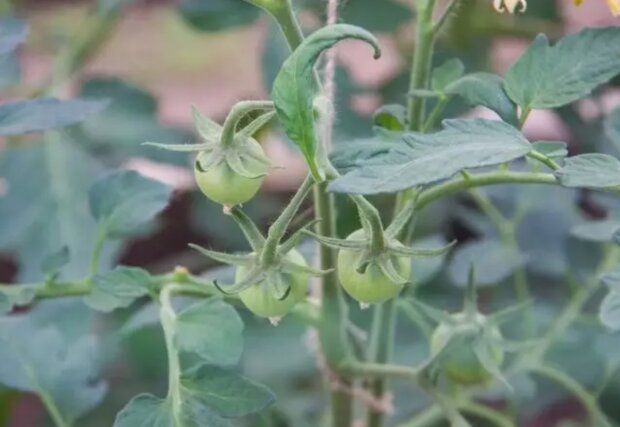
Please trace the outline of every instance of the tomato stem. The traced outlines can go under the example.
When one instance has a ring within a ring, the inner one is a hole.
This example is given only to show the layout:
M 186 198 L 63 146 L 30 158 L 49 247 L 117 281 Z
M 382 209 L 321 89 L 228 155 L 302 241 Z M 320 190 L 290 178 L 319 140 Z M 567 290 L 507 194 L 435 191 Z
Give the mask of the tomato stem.
M 231 109 L 224 123 L 221 136 L 221 144 L 225 146 L 229 146 L 233 144 L 238 125 L 242 118 L 255 111 L 274 109 L 274 103 L 270 101 L 262 101 L 248 100 L 236 103 Z
M 291 200 L 280 215 L 269 228 L 268 235 L 261 253 L 260 261 L 262 266 L 267 267 L 273 264 L 277 257 L 278 247 L 282 239 L 286 233 L 289 225 L 300 208 L 306 197 L 312 188 L 314 183 L 312 176 L 308 175 Z

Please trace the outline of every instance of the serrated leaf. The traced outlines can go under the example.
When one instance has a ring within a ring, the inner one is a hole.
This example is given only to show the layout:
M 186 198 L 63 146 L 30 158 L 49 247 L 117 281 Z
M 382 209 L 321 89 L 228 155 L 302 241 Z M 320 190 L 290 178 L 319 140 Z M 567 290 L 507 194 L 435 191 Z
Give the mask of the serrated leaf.
M 523 156 L 531 150 L 530 144 L 518 130 L 504 122 L 477 119 L 473 120 L 444 120 L 444 130 L 430 134 L 407 133 L 403 137 L 404 143 L 385 154 L 372 157 L 345 175 L 333 181 L 328 187 L 330 191 L 359 194 L 370 194 L 399 191 L 419 185 L 430 184 L 453 176 L 461 170 L 504 163 Z
M 611 290 L 602 301 L 599 312 L 599 316 L 601 323 L 611 330 L 616 331 L 620 330 L 620 290 Z
M 502 78 L 496 75 L 489 73 L 480 72 L 467 75 L 453 82 L 445 88 L 446 95 L 457 95 L 464 99 L 467 104 L 471 106 L 483 106 L 488 108 L 495 112 L 505 121 L 510 124 L 515 125 L 518 123 L 517 110 L 515 103 L 510 99 L 504 89 L 504 83 Z
M 160 399 L 152 395 L 140 395 L 134 398 L 117 416 L 113 427 L 230 427 L 234 425 L 229 419 L 248 415 L 260 411 L 270 405 L 275 398 L 272 392 L 267 388 L 233 372 L 208 365 L 203 365 L 186 373 L 181 376 L 178 396 Z M 174 410 L 173 399 L 178 399 L 178 409 Z
M 447 61 L 433 70 L 431 80 L 431 90 L 441 93 L 445 93 L 447 87 L 462 77 L 464 72 L 464 64 L 458 59 L 454 58 Z
M 475 272 L 476 285 L 481 286 L 486 286 L 495 285 L 506 279 L 518 268 L 524 265 L 526 260 L 518 251 L 498 240 L 486 240 L 480 241 L 469 242 L 457 247 L 449 265 L 449 273 L 453 283 L 463 288 L 467 283 L 470 269 L 473 268 Z
M 215 32 L 230 29 L 236 27 L 251 24 L 259 15 L 259 9 L 241 0 L 183 0 L 179 5 L 178 10 L 182 18 L 193 28 L 200 31 Z
M 26 318 L 10 318 L 0 319 L 0 344 L 3 350 L 0 354 L 0 382 L 10 388 L 26 392 L 34 392 L 55 406 L 63 418 L 70 423 L 99 404 L 107 391 L 106 383 L 96 379 L 99 372 L 98 345 L 93 337 L 84 337 L 75 342 L 70 342 L 54 327 L 38 328 Z
M 374 136 L 369 138 L 352 140 L 340 143 L 335 148 L 330 155 L 330 160 L 340 173 L 346 173 L 358 167 L 361 167 L 364 163 L 377 156 L 386 155 L 393 149 L 397 149 L 403 145 L 399 135 L 397 134 L 390 134 L 379 132 Z
M 42 272 L 48 275 L 53 275 L 57 273 L 65 266 L 70 262 L 70 255 L 68 246 L 63 246 L 63 247 L 44 258 L 41 264 L 41 268 Z
M 211 298 L 192 305 L 179 313 L 176 320 L 177 342 L 181 350 L 198 354 L 206 363 L 221 366 L 232 366 L 238 363 L 242 353 L 243 345 L 243 322 L 234 308 L 217 298 Z
M 60 100 L 52 98 L 44 98 L 31 100 L 11 102 L 0 105 L 0 136 L 10 136 L 36 132 L 40 132 L 72 125 L 80 122 L 92 115 L 103 111 L 108 105 L 108 101 L 90 101 L 77 99 L 71 100 Z
M 62 270 L 61 278 L 74 280 L 87 274 L 92 250 L 97 232 L 96 224 L 89 211 L 87 196 L 88 190 L 101 166 L 79 146 L 64 134 L 50 133 L 42 143 L 26 144 L 4 150 L 0 159 L 0 172 L 6 183 L 7 192 L 0 199 L 0 218 L 10 218 L 10 221 L 0 221 L 0 247 L 13 252 L 19 264 L 19 281 L 32 282 L 44 280 L 45 276 L 40 269 L 43 260 L 60 247 L 67 246 L 71 255 L 70 261 Z M 101 268 L 107 268 L 115 248 L 110 244 L 102 253 Z
M 611 242 L 615 233 L 620 229 L 620 222 L 612 219 L 607 220 L 591 221 L 576 225 L 571 230 L 571 235 L 582 240 L 605 243 Z
M 24 306 L 29 304 L 33 301 L 36 294 L 36 286 L 28 285 L 12 285 L 10 286 L 4 286 L 0 287 L 0 315 L 6 314 L 12 311 L 16 307 Z
M 314 102 L 319 93 L 319 87 L 314 75 L 314 65 L 321 53 L 343 39 L 358 39 L 368 43 L 375 49 L 375 58 L 379 55 L 378 41 L 370 32 L 357 27 L 344 24 L 338 24 L 324 27 L 309 36 L 289 57 L 284 63 L 274 82 L 272 96 L 277 114 L 287 135 L 299 148 L 304 156 L 312 174 L 317 179 L 322 179 L 316 157 L 317 143 L 317 135 L 315 127 L 315 113 Z
M 587 95 L 598 86 L 620 73 L 620 27 L 608 27 L 606 28 L 588 28 L 575 34 L 564 37 L 552 47 L 545 35 L 538 35 L 530 47 L 508 71 L 505 77 L 505 88 L 512 100 L 525 109 L 554 108 L 573 102 Z
M 172 191 L 170 187 L 159 182 L 144 177 L 133 171 L 119 171 L 107 175 L 98 180 L 92 187 L 89 193 L 89 199 L 91 211 L 94 217 L 98 222 L 100 228 L 104 229 L 107 235 L 114 237 L 126 235 L 134 231 L 138 227 L 149 221 L 167 206 Z
M 127 307 L 137 299 L 148 294 L 153 285 L 153 278 L 148 272 L 140 268 L 133 267 L 120 266 L 111 271 L 95 275 L 92 280 L 93 284 L 93 291 L 83 300 L 92 308 L 104 312 L 110 312 L 118 308 L 122 308 Z
M 563 158 L 567 156 L 568 152 L 567 143 L 560 141 L 536 141 L 532 143 L 532 149 L 551 158 Z
M 568 187 L 599 188 L 608 188 L 620 185 L 620 161 L 614 157 L 606 154 L 596 153 L 589 153 L 571 157 L 565 159 L 564 166 L 559 170 L 554 173 L 563 186 Z

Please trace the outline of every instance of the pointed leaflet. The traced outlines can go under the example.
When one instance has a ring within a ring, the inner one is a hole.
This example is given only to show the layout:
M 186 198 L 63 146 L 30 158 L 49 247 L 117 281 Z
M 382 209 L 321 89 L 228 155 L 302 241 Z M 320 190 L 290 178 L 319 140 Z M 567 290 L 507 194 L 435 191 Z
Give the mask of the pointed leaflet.
M 127 307 L 137 299 L 148 294 L 154 283 L 152 276 L 146 271 L 140 268 L 132 267 L 120 266 L 108 272 L 97 274 L 93 279 L 93 288 L 92 293 L 85 297 L 85 303 L 94 309 L 104 312 L 110 312 L 118 308 L 122 308 Z
M 564 166 L 555 173 L 556 176 L 562 185 L 566 187 L 605 188 L 620 186 L 620 161 L 614 157 L 606 154 L 594 153 L 590 153 L 571 157 L 565 159 Z
M 461 170 L 504 163 L 522 157 L 531 150 L 530 144 L 518 130 L 504 122 L 477 119 L 473 120 L 456 119 L 444 121 L 444 130 L 430 134 L 407 133 L 403 137 L 405 144 L 386 153 L 376 155 L 343 176 L 333 181 L 329 187 L 330 191 L 358 194 L 370 194 L 399 191 L 419 185 L 428 184 L 452 177 Z
M 179 313 L 176 319 L 176 342 L 181 350 L 198 354 L 206 363 L 223 366 L 235 365 L 241 357 L 243 344 L 243 322 L 235 310 L 229 305 L 217 298 L 210 298 L 192 305 Z
M 230 418 L 242 417 L 260 411 L 271 404 L 275 398 L 272 392 L 265 387 L 233 372 L 208 365 L 204 365 L 181 375 L 178 389 L 165 400 L 149 394 L 143 394 L 135 397 L 117 416 L 114 427 L 232 427 L 236 425 Z M 176 411 L 173 402 L 178 404 Z
M 588 28 L 576 34 L 566 36 L 553 46 L 549 45 L 548 39 L 543 35 L 539 35 L 530 47 L 509 70 L 505 77 L 505 86 L 508 96 L 524 109 L 553 108 L 562 106 L 586 96 L 595 88 L 620 73 L 620 27 L 608 27 L 606 28 Z
M 77 99 L 69 100 L 60 100 L 53 98 L 43 98 L 30 100 L 11 102 L 0 105 L 0 136 L 10 136 L 42 131 L 68 126 L 81 122 L 89 116 L 103 111 L 108 105 L 108 101 L 94 101 Z
M 89 193 L 89 200 L 92 214 L 105 234 L 114 237 L 125 235 L 134 231 L 138 227 L 144 224 L 165 208 L 172 192 L 171 188 L 159 182 L 144 177 L 133 171 L 119 171 L 104 176 L 93 185 Z
M 104 382 L 97 380 L 99 355 L 101 350 L 93 337 L 85 336 L 74 342 L 70 341 L 54 327 L 42 328 L 26 317 L 11 317 L 0 320 L 0 383 L 12 389 L 34 393 L 46 400 L 48 406 L 53 406 L 68 424 L 98 405 L 105 395 L 107 388 Z
M 373 46 L 376 59 L 380 54 L 378 43 L 375 37 L 365 30 L 354 26 L 343 24 L 337 24 L 322 28 L 311 35 L 290 55 L 283 65 L 274 83 L 272 96 L 278 116 L 288 136 L 301 150 L 315 179 L 321 179 L 319 168 L 316 160 L 317 138 L 315 126 L 315 113 L 313 104 L 320 90 L 319 85 L 314 75 L 314 66 L 321 52 L 329 48 L 341 40 L 351 38 L 365 41 Z
M 28 305 L 33 301 L 36 294 L 36 286 L 32 285 L 14 285 L 10 286 L 4 286 L 0 287 L 0 315 L 6 314 L 12 311 L 16 307 Z

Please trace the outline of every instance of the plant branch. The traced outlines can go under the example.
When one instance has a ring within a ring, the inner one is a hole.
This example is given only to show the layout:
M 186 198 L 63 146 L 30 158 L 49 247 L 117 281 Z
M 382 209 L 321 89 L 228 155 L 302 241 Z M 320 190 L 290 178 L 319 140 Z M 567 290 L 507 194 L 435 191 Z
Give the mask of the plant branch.
M 561 371 L 549 366 L 539 365 L 530 366 L 530 371 L 534 372 L 563 387 L 576 397 L 581 403 L 587 411 L 594 425 L 601 427 L 613 427 L 605 415 L 601 410 L 595 398 L 586 390 L 578 382 L 568 375 Z
M 412 93 L 418 90 L 426 88 L 431 71 L 434 42 L 434 31 L 432 19 L 436 0 L 418 0 L 416 9 L 417 15 L 415 42 L 415 51 L 413 56 L 413 60 L 409 90 Z M 424 115 L 425 105 L 425 99 L 418 96 L 410 96 L 408 102 L 408 121 L 409 129 L 415 131 L 421 130 Z
M 221 140 L 222 145 L 229 146 L 233 143 L 239 121 L 247 115 L 254 111 L 261 110 L 269 110 L 274 108 L 273 102 L 269 101 L 261 101 L 250 100 L 239 102 L 232 107 L 223 125 Z

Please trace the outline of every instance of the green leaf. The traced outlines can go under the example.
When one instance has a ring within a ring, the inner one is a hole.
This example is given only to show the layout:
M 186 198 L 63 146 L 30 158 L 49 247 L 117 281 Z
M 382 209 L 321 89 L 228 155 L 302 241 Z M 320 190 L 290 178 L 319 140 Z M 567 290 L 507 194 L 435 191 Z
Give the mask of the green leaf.
M 590 221 L 577 225 L 571 229 L 571 235 L 582 240 L 595 242 L 606 243 L 612 242 L 614 235 L 620 228 L 620 222 L 612 219 L 608 219 L 606 220 Z
M 151 395 L 140 395 L 134 398 L 117 416 L 114 427 L 230 427 L 234 425 L 228 418 L 240 417 L 260 411 L 270 405 L 274 400 L 274 395 L 269 389 L 231 371 L 224 370 L 210 365 L 203 365 L 198 368 L 185 373 L 181 376 L 180 381 L 179 393 L 164 400 Z M 178 403 L 178 411 L 173 409 L 175 399 Z
M 406 109 L 404 106 L 396 104 L 381 106 L 373 115 L 373 123 L 374 125 L 390 131 L 402 131 L 405 129 L 406 117 Z
M 589 153 L 567 158 L 562 168 L 554 173 L 562 186 L 569 187 L 598 188 L 608 188 L 620 185 L 620 161 L 614 157 L 606 154 L 594 153 Z
M 92 115 L 103 111 L 108 105 L 108 101 L 90 101 L 77 99 L 64 101 L 52 98 L 39 99 L 13 102 L 0 105 L 0 136 L 10 136 L 43 131 L 72 125 L 80 122 Z
M 183 0 L 179 5 L 178 10 L 185 22 L 195 29 L 201 31 L 213 32 L 227 30 L 236 27 L 251 24 L 259 15 L 259 9 L 249 4 L 242 0 Z
M 203 365 L 182 374 L 181 379 L 181 388 L 191 392 L 192 399 L 208 407 L 223 417 L 242 417 L 262 410 L 274 402 L 275 396 L 268 388 L 232 371 L 209 365 Z
M 620 148 L 620 107 L 613 110 L 605 119 L 604 124 L 605 134 L 617 148 Z
M 556 108 L 577 100 L 589 94 L 593 89 L 609 80 L 620 72 L 620 27 L 608 27 L 606 28 L 588 28 L 576 34 L 564 37 L 552 47 L 545 35 L 539 35 L 530 47 L 508 71 L 505 77 L 505 88 L 511 99 L 526 110 L 541 108 Z
M 409 133 L 404 135 L 402 147 L 394 148 L 385 154 L 372 157 L 345 175 L 333 181 L 328 187 L 330 191 L 359 194 L 370 194 L 399 191 L 419 185 L 428 184 L 449 178 L 462 170 L 503 163 L 522 157 L 530 151 L 531 147 L 529 143 L 517 129 L 503 122 L 486 120 L 469 120 L 458 119 L 444 121 L 444 129 L 436 133 L 428 134 Z
M 148 294 L 153 286 L 153 278 L 148 272 L 140 268 L 132 267 L 120 266 L 111 271 L 95 275 L 93 279 L 93 288 L 92 293 L 85 297 L 85 302 L 92 308 L 104 312 L 110 312 L 118 308 L 122 308 L 127 307 L 137 299 Z
M 431 90 L 441 93 L 445 93 L 446 88 L 462 77 L 464 73 L 464 65 L 460 60 L 455 58 L 456 59 L 451 59 L 445 62 L 440 66 L 434 69 L 431 78 Z
M 599 316 L 601 323 L 611 330 L 616 331 L 620 330 L 620 290 L 611 290 L 604 298 L 601 303 L 599 311 Z
M 448 85 L 445 89 L 445 95 L 457 95 L 464 99 L 469 106 L 476 106 L 480 105 L 488 108 L 495 112 L 505 121 L 510 124 L 515 125 L 518 123 L 517 111 L 515 103 L 509 98 L 504 88 L 504 83 L 502 78 L 493 74 L 480 72 L 467 75 L 459 79 Z
M 177 344 L 181 350 L 198 354 L 206 363 L 222 366 L 232 366 L 238 363 L 242 353 L 243 343 L 243 322 L 234 308 L 217 298 L 211 298 L 192 305 L 178 314 L 176 320 Z
M 22 391 L 35 393 L 55 407 L 66 421 L 71 422 L 92 409 L 101 402 L 107 390 L 106 383 L 96 379 L 99 372 L 98 344 L 93 337 L 84 337 L 74 342 L 70 342 L 54 327 L 39 328 L 30 322 L 28 318 L 11 317 L 0 320 L 0 345 L 3 350 L 0 353 L 0 383 L 10 388 Z
M 60 249 L 52 253 L 45 258 L 43 260 L 41 264 L 41 271 L 48 275 L 53 275 L 57 273 L 65 266 L 70 262 L 70 255 L 68 246 L 64 246 Z
M 481 286 L 486 286 L 495 285 L 506 279 L 512 274 L 514 270 L 524 265 L 526 259 L 513 248 L 498 240 L 485 240 L 465 243 L 456 249 L 449 266 L 449 273 L 453 283 L 463 288 L 467 283 L 469 271 L 472 266 L 475 272 L 476 285 Z
M 28 29 L 24 22 L 18 19 L 7 17 L 2 17 L 0 20 L 0 58 L 13 52 L 19 45 L 23 43 L 26 38 L 28 33 Z
M 411 21 L 412 15 L 411 9 L 405 5 L 393 0 L 386 0 L 379 2 L 372 0 L 350 0 L 345 3 L 340 12 L 340 19 L 344 22 L 365 28 L 374 32 L 394 32 L 398 26 Z M 319 2 L 319 7 L 323 6 L 323 3 Z M 321 9 L 321 13 L 325 12 Z
M 107 164 L 118 165 L 124 164 L 129 157 L 147 158 L 159 162 L 172 163 L 187 168 L 187 155 L 151 148 L 140 143 L 147 141 L 156 141 L 174 143 L 198 142 L 197 137 L 182 129 L 162 124 L 158 117 L 158 101 L 153 95 L 132 84 L 114 78 L 97 78 L 86 81 L 80 89 L 79 96 L 84 99 L 95 99 L 106 98 L 110 100 L 110 106 L 100 114 L 91 117 L 76 128 L 69 129 L 82 146 L 86 147 L 105 159 Z
M 560 141 L 534 141 L 532 145 L 533 150 L 545 155 L 551 158 L 563 158 L 567 156 L 568 152 L 567 143 Z
M 34 299 L 36 292 L 36 287 L 31 285 L 13 285 L 9 286 L 4 286 L 0 287 L 0 315 L 9 313 L 16 307 L 24 306 L 30 304 Z
M 396 149 L 403 146 L 399 133 L 390 134 L 379 132 L 374 136 L 369 138 L 359 139 L 343 142 L 337 145 L 330 155 L 330 159 L 334 167 L 336 167 L 340 173 L 345 173 L 359 167 L 363 166 L 365 162 L 369 161 L 377 156 L 385 155 L 389 154 L 392 149 Z
M 0 218 L 11 218 L 11 221 L 0 221 L 0 248 L 13 252 L 19 264 L 19 280 L 25 282 L 41 281 L 45 278 L 40 269 L 43 260 L 60 247 L 67 246 L 71 255 L 69 263 L 63 268 L 61 277 L 67 279 L 77 279 L 87 274 L 91 255 L 97 232 L 96 224 L 89 211 L 87 198 L 88 190 L 101 166 L 78 145 L 73 143 L 65 134 L 49 133 L 44 140 L 35 144 L 23 144 L 18 147 L 6 149 L 0 157 L 0 171 L 6 182 L 7 191 L 0 199 Z M 103 254 L 101 264 L 106 269 L 115 249 L 115 245 L 108 245 Z
M 274 82 L 272 96 L 278 116 L 288 136 L 301 150 L 315 179 L 322 180 L 316 157 L 317 143 L 317 135 L 315 127 L 315 99 L 319 94 L 319 88 L 314 73 L 314 65 L 321 53 L 341 40 L 351 38 L 365 41 L 373 46 L 377 58 L 380 53 L 378 43 L 375 37 L 370 33 L 360 28 L 344 24 L 337 24 L 322 28 L 311 35 L 294 51 L 284 63 Z
M 159 182 L 144 177 L 133 171 L 119 171 L 104 176 L 93 185 L 89 193 L 89 199 L 91 211 L 99 226 L 109 236 L 116 237 L 130 234 L 138 227 L 149 221 L 167 206 L 172 191 L 170 187 Z

